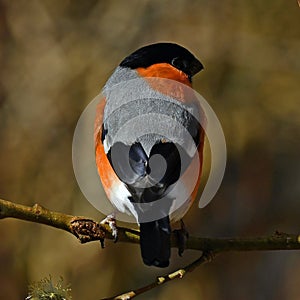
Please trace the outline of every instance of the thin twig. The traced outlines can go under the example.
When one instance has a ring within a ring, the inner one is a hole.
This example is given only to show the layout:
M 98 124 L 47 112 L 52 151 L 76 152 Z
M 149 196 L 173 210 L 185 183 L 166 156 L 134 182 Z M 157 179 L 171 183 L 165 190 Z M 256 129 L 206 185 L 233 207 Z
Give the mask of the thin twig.
M 135 297 L 144 293 L 154 288 L 162 285 L 175 279 L 182 279 L 188 272 L 192 272 L 195 268 L 201 265 L 206 262 L 211 261 L 212 257 L 214 256 L 212 252 L 203 252 L 203 254 L 196 260 L 190 264 L 182 268 L 172 272 L 166 275 L 157 277 L 155 281 L 150 284 L 147 285 L 138 289 L 127 292 L 113 297 L 108 298 L 104 298 L 101 300 L 129 300 L 135 298 Z

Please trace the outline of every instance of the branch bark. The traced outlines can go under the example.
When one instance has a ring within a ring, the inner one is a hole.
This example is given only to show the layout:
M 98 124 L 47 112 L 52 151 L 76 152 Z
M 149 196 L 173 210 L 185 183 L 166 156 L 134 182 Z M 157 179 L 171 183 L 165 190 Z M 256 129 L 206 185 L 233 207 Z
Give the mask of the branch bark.
M 201 257 L 189 265 L 181 269 L 175 271 L 165 276 L 160 276 L 152 283 L 146 286 L 112 298 L 106 299 L 131 299 L 144 292 L 177 278 L 182 278 L 186 273 L 191 271 L 196 267 L 209 260 L 211 256 L 222 252 L 233 251 L 252 251 L 281 250 L 300 250 L 300 236 L 297 234 L 289 234 L 277 231 L 273 235 L 249 238 L 210 238 L 191 236 L 187 239 L 186 249 L 191 249 L 203 251 Z M 9 218 L 14 218 L 43 224 L 57 228 L 68 232 L 74 235 L 82 243 L 99 240 L 103 242 L 104 238 L 114 239 L 111 229 L 108 224 L 102 224 L 86 217 L 75 216 L 53 211 L 36 204 L 31 207 L 0 199 L 0 219 Z M 122 242 L 139 243 L 139 231 L 122 227 L 118 227 L 118 241 Z M 172 234 L 172 247 L 177 247 L 177 241 L 176 234 Z
M 39 204 L 35 204 L 31 207 L 0 199 L 0 219 L 11 218 L 20 219 L 47 225 L 53 227 L 72 233 L 82 243 L 98 240 L 105 238 L 110 239 L 114 239 L 109 225 L 99 223 L 86 217 L 75 216 L 53 211 L 43 207 Z M 300 236 L 296 234 L 289 234 L 276 231 L 273 235 L 267 236 L 248 238 L 210 238 L 190 236 L 187 241 L 186 248 L 195 250 L 219 252 L 230 251 L 243 251 L 266 250 L 300 250 Z M 139 231 L 122 227 L 118 227 L 118 241 L 123 242 L 139 243 Z M 172 237 L 172 247 L 177 247 L 177 239 L 175 233 Z
M 23 205 L 0 199 L 0 219 L 9 218 L 13 218 L 43 224 L 66 231 L 74 235 L 82 243 L 86 243 L 92 241 L 101 240 L 105 238 L 110 239 L 114 239 L 109 225 L 100 223 L 86 217 L 76 216 L 66 214 L 58 212 L 52 211 L 38 204 L 34 204 L 32 207 Z M 122 242 L 126 242 L 139 243 L 139 232 L 135 230 L 121 227 L 118 227 L 118 240 Z

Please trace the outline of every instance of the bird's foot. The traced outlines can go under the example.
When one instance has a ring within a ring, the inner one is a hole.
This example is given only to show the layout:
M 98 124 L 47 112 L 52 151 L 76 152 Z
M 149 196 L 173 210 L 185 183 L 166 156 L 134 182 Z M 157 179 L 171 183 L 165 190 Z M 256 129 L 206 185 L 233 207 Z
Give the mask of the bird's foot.
M 174 230 L 173 232 L 176 234 L 178 246 L 178 255 L 181 257 L 186 247 L 187 240 L 189 236 L 188 230 L 187 232 L 184 222 L 182 221 L 184 220 L 180 220 L 180 224 L 181 228 L 179 229 Z
M 211 250 L 206 250 L 202 253 L 202 257 L 208 262 L 214 261 L 213 260 L 215 257 L 215 253 Z
M 102 224 L 108 224 L 111 230 L 111 235 L 113 236 L 114 240 L 114 242 L 117 242 L 118 234 L 118 232 L 116 224 L 115 213 L 114 215 L 113 213 L 109 215 L 99 223 Z M 101 246 L 103 249 L 104 247 L 104 239 L 102 239 L 100 240 Z

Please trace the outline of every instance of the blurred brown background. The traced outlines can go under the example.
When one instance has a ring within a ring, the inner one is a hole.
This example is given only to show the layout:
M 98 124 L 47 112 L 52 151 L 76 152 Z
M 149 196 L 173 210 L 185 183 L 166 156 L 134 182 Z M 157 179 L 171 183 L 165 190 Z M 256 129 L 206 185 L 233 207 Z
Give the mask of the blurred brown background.
M 85 215 L 100 220 L 103 216 L 93 208 L 80 192 L 73 173 L 71 155 L 72 136 L 78 119 L 85 106 L 96 96 L 112 71 L 125 56 L 145 44 L 160 41 L 172 41 L 187 46 L 203 63 L 206 69 L 195 77 L 194 86 L 209 102 L 219 117 L 224 129 L 228 148 L 228 159 L 225 177 L 217 196 L 207 207 L 201 210 L 195 204 L 184 220 L 191 233 L 204 236 L 248 236 L 270 234 L 276 230 L 299 233 L 300 184 L 300 104 L 300 10 L 296 1 L 276 0 L 179 1 L 95 1 L 45 0 L 17 1 L 1 0 L 0 6 L 0 198 L 30 205 L 37 202 L 48 208 L 76 215 Z M 143 266 L 137 245 L 108 243 L 103 251 L 97 242 L 81 246 L 70 234 L 41 225 L 10 219 L 0 220 L 0 299 L 25 299 L 28 284 L 51 274 L 55 282 L 62 275 L 72 286 L 74 299 L 98 299 L 147 284 L 164 271 Z M 299 284 L 300 252 L 278 252 L 228 253 L 218 257 L 210 264 L 200 267 L 181 281 L 176 281 L 143 295 L 138 299 L 280 299 L 299 300 Z M 183 258 L 178 258 L 175 249 L 169 271 L 197 257 L 198 252 L 186 251 Z

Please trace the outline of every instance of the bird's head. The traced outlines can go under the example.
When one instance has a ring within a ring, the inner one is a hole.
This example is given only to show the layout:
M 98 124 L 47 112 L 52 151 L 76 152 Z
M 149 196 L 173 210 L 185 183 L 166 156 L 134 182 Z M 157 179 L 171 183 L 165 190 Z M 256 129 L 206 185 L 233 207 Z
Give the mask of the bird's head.
M 203 69 L 203 65 L 193 54 L 183 47 L 177 44 L 173 43 L 155 43 L 143 47 L 137 50 L 125 58 L 120 64 L 121 67 L 126 67 L 132 69 L 143 68 L 147 68 L 156 64 L 166 63 L 185 73 L 190 79 L 196 74 Z

